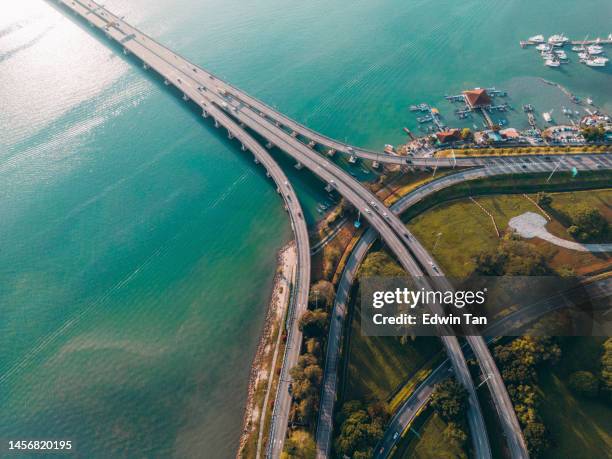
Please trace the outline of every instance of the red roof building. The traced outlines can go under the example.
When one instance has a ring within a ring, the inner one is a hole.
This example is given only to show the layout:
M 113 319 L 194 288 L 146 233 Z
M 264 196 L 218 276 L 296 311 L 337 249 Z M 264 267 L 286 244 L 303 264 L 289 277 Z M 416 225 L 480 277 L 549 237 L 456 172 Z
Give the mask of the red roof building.
M 491 105 L 491 99 L 487 93 L 485 89 L 475 88 L 477 89 L 471 90 L 463 91 L 465 101 L 469 108 L 473 109 Z
M 436 136 L 439 142 L 443 144 L 445 143 L 449 143 L 461 139 L 460 130 L 456 128 L 454 128 L 449 130 L 438 132 L 437 131 Z

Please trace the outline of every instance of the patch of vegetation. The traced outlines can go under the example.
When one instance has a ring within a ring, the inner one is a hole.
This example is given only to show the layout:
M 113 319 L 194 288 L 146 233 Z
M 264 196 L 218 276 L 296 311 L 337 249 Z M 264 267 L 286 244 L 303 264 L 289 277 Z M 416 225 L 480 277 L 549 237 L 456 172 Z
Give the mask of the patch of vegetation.
M 468 394 L 466 389 L 459 383 L 455 379 L 447 378 L 436 385 L 431 397 L 430 406 L 447 424 L 442 434 L 445 441 L 458 448 L 463 448 L 468 437 L 467 432 L 466 412 L 468 403 Z
M 310 432 L 303 430 L 296 430 L 291 432 L 285 443 L 284 450 L 281 455 L 281 459 L 314 459 L 316 456 L 316 446 L 314 438 Z
M 540 399 L 538 387 L 538 375 L 537 370 L 545 364 L 555 363 L 559 360 L 561 353 L 560 347 L 550 339 L 525 336 L 520 337 L 505 345 L 499 345 L 494 348 L 494 354 L 515 409 L 531 457 L 536 458 L 541 456 L 550 446 L 550 439 L 545 425 L 538 410 Z
M 321 309 L 317 309 L 313 310 L 306 310 L 299 320 L 299 328 L 306 338 L 316 337 L 321 338 L 325 336 L 327 332 L 328 322 L 328 313 Z
M 418 372 L 441 348 L 440 341 L 434 337 L 419 337 L 414 339 L 403 337 L 373 336 L 366 336 L 361 333 L 361 319 L 359 298 L 357 296 L 353 310 L 353 316 L 349 333 L 349 348 L 345 354 L 347 368 L 342 397 L 345 400 L 357 399 L 362 400 L 366 403 L 379 400 L 383 401 L 391 399 L 398 389 Z
M 467 455 L 464 449 L 457 445 L 456 441 L 449 441 L 446 439 L 449 435 L 448 425 L 438 414 L 434 413 L 427 417 L 422 426 L 418 429 L 419 433 L 419 437 L 411 439 L 404 451 L 399 451 L 393 458 L 412 459 L 467 459 Z
M 501 240 L 499 246 L 494 250 L 489 250 L 479 253 L 475 258 L 475 272 L 481 275 L 500 276 L 504 275 L 517 276 L 534 276 L 547 274 L 550 270 L 547 264 L 546 257 L 533 245 L 509 234 Z
M 540 398 L 539 412 L 550 433 L 551 447 L 541 456 L 545 459 L 556 459 L 560 457 L 582 458 L 586 459 L 608 457 L 612 447 L 612 408 L 608 394 L 604 388 L 606 349 L 612 346 L 612 341 L 594 337 L 570 337 L 560 340 L 563 356 L 553 371 L 542 371 L 539 376 Z M 600 379 L 600 387 L 599 396 L 595 397 L 580 394 L 570 387 L 569 381 L 572 375 L 579 371 L 589 372 Z M 608 362 L 608 371 L 612 370 L 612 365 Z
M 567 213 L 572 225 L 567 230 L 570 235 L 579 241 L 586 242 L 601 239 L 607 236 L 608 230 L 608 223 L 597 208 L 583 204 L 569 209 Z
M 462 278 L 471 274 L 476 267 L 476 257 L 482 252 L 493 254 L 499 249 L 500 243 L 489 216 L 468 199 L 463 199 L 442 204 L 419 215 L 409 222 L 408 227 L 438 261 L 447 275 L 456 278 Z M 589 192 L 545 193 L 535 196 L 535 200 L 544 199 L 541 206 L 553 218 L 546 226 L 550 232 L 567 240 L 567 228 L 570 222 L 564 215 L 563 210 L 582 204 L 597 208 L 606 220 L 612 219 L 612 191 L 608 189 Z M 558 273 L 566 272 L 569 265 L 576 268 L 576 273 L 581 274 L 604 268 L 609 262 L 605 254 L 594 254 L 587 252 L 578 252 L 553 245 L 545 241 L 534 239 L 528 242 L 535 248 L 537 253 L 545 257 L 550 268 Z M 478 202 L 492 214 L 499 229 L 505 233 L 509 219 L 526 212 L 540 212 L 534 204 L 520 194 L 512 195 L 490 196 L 477 198 Z M 411 214 L 418 211 L 411 208 L 407 212 Z
M 380 403 L 372 403 L 366 407 L 359 401 L 354 400 L 344 403 L 340 412 L 337 420 L 340 427 L 340 431 L 334 445 L 337 455 L 341 457 L 345 455 L 354 459 L 365 459 L 373 456 L 375 446 L 382 437 L 384 433 L 383 427 L 389 418 L 384 404 Z
M 311 309 L 318 309 L 331 310 L 334 303 L 335 291 L 333 284 L 330 282 L 325 280 L 321 280 L 312 285 L 310 289 L 308 302 Z
M 359 269 L 358 277 L 374 277 L 378 276 L 385 277 L 400 277 L 405 275 L 405 271 L 403 269 L 387 252 L 381 251 L 376 251 L 368 254 L 366 258 Z
M 290 370 L 290 374 L 292 379 L 291 389 L 291 393 L 295 402 L 294 417 L 297 417 L 300 423 L 310 425 L 315 419 L 315 415 L 318 410 L 319 401 L 320 385 L 322 380 L 323 372 L 317 357 L 307 353 L 300 356 L 297 365 Z

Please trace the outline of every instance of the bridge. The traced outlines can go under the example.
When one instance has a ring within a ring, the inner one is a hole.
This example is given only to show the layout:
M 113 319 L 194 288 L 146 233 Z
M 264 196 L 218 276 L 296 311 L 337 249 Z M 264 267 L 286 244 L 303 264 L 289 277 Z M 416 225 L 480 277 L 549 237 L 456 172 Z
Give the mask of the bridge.
M 327 345 L 326 362 L 323 380 L 319 415 L 316 433 L 317 458 L 328 457 L 331 446 L 334 407 L 337 389 L 338 367 L 344 319 L 346 318 L 349 295 L 358 269 L 377 237 L 376 232 L 371 228 L 366 231 L 353 248 L 338 284 L 336 296 L 331 315 L 330 327 Z M 551 173 L 557 165 L 549 162 L 519 163 L 511 162 L 483 168 L 469 169 L 439 178 L 419 187 L 401 198 L 391 207 L 391 211 L 399 215 L 429 196 L 433 195 L 441 190 L 460 183 L 493 176 L 526 173 Z M 402 432 L 427 401 L 435 384 L 445 377 L 450 366 L 448 360 L 435 370 L 416 390 L 392 418 L 385 436 L 376 449 L 375 458 L 386 458 L 394 445 L 400 438 L 394 438 L 396 432 Z M 567 169 L 575 168 L 581 171 L 593 171 L 601 169 L 612 169 L 612 157 L 598 155 L 587 155 L 580 157 L 565 157 Z
M 231 139 L 235 137 L 241 140 L 243 149 L 255 148 L 246 129 L 259 135 L 267 142 L 267 147 L 277 147 L 335 189 L 360 211 L 364 217 L 377 232 L 407 272 L 415 278 L 419 287 L 430 289 L 430 283 L 422 275 L 435 275 L 438 270 L 432 260 L 395 214 L 387 212 L 383 204 L 368 190 L 343 170 L 318 152 L 315 147 L 321 146 L 368 159 L 404 165 L 408 159 L 352 147 L 316 133 L 267 106 L 161 45 L 93 1 L 81 0 L 59 0 L 57 1 L 101 31 L 123 49 L 124 54 L 132 54 L 141 61 L 145 69 L 152 69 L 163 78 L 166 85 L 172 86 L 182 93 L 185 101 L 190 100 L 200 108 L 204 117 L 211 117 L 216 127 L 225 126 Z M 463 354 L 456 338 L 443 336 L 442 339 L 458 379 L 469 392 L 469 405 L 468 416 L 474 450 L 477 457 L 487 458 L 491 456 L 486 430 L 474 388 Z M 286 433 L 290 396 L 285 383 L 277 394 L 267 455 L 271 457 L 279 457 Z M 414 158 L 414 166 L 440 167 L 484 165 L 493 164 L 490 159 Z M 502 423 L 509 439 L 523 439 L 511 404 L 508 412 L 503 412 Z M 477 358 L 482 366 L 495 369 L 495 364 L 484 341 L 476 339 L 472 344 Z M 494 371 L 497 389 L 492 391 L 493 398 L 508 410 L 508 397 L 499 373 Z M 524 441 L 510 441 L 512 457 L 527 457 Z M 299 352 L 298 334 L 293 334 L 294 339 L 288 344 L 289 356 Z M 291 362 L 286 359 L 283 364 L 285 375 Z M 433 305 L 434 312 L 441 312 L 439 305 Z

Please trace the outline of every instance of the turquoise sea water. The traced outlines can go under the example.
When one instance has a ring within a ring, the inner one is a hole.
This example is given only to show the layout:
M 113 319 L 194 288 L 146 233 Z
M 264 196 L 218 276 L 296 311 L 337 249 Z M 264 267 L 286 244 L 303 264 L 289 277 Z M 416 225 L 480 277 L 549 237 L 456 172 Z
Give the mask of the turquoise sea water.
M 23 0 L 2 8 L 0 23 L 0 438 L 28 436 L 74 438 L 81 457 L 233 457 L 240 432 L 248 374 L 269 297 L 277 249 L 292 237 L 286 216 L 273 187 L 250 158 L 148 75 L 78 23 L 43 0 Z M 612 70 L 593 70 L 574 62 L 560 70 L 545 69 L 535 51 L 521 50 L 517 42 L 533 34 L 565 33 L 572 37 L 607 35 L 612 21 L 612 2 L 595 0 L 583 5 L 574 1 L 399 1 L 321 1 L 302 2 L 218 0 L 108 0 L 105 5 L 174 49 L 299 120 L 327 134 L 373 148 L 403 140 L 402 126 L 415 127 L 415 117 L 407 110 L 411 103 L 426 102 L 439 106 L 450 124 L 457 124 L 442 96 L 472 86 L 507 88 L 513 105 L 531 102 L 542 112 L 568 103 L 562 94 L 538 83 L 538 76 L 550 79 L 612 111 Z M 319 183 L 284 160 L 312 220 L 317 216 L 314 207 L 323 197 Z M 519 110 L 508 117 L 518 125 L 525 122 Z

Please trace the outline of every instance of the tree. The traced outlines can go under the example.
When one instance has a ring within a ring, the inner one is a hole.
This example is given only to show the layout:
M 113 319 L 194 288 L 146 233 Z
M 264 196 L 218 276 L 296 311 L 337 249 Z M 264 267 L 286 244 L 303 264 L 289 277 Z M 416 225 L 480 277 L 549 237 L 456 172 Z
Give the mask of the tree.
M 612 401 L 612 338 L 608 338 L 603 345 L 604 350 L 603 354 L 601 358 L 601 388 L 603 393 Z
M 372 457 L 374 447 L 384 434 L 383 425 L 387 415 L 386 411 L 381 404 L 375 403 L 369 406 L 366 410 L 361 402 L 357 401 L 349 401 L 344 404 L 340 411 L 338 419 L 341 425 L 339 434 L 336 440 L 335 445 L 336 452 L 340 456 L 346 455 L 354 459 L 359 458 L 368 458 Z
M 430 402 L 432 408 L 447 422 L 462 420 L 467 406 L 467 390 L 459 383 L 454 379 L 448 378 L 435 385 Z
M 446 441 L 461 447 L 464 445 L 467 439 L 467 435 L 460 425 L 454 422 L 449 422 L 443 432 L 443 436 Z
M 587 141 L 595 141 L 602 140 L 605 135 L 605 128 L 601 125 L 596 126 L 591 126 L 583 128 L 581 132 L 584 137 Z
M 309 295 L 309 306 L 311 309 L 322 308 L 320 309 L 330 310 L 333 305 L 335 296 L 335 290 L 331 282 L 324 280 L 320 280 L 312 286 Z
M 315 442 L 312 436 L 309 432 L 302 430 L 295 430 L 290 434 L 289 438 L 287 438 L 282 456 L 283 459 L 313 459 L 316 455 L 316 447 Z
M 405 275 L 404 270 L 386 253 L 382 251 L 377 251 L 369 254 L 364 261 L 359 271 L 359 277 L 400 277 Z
M 512 237 L 506 237 L 500 244 L 496 250 L 492 251 L 484 251 L 477 255 L 474 259 L 476 266 L 475 273 L 483 275 L 510 275 L 514 276 L 543 275 L 548 273 L 549 269 L 544 255 L 532 244 L 523 241 L 517 240 Z
M 319 337 L 324 336 L 327 330 L 328 313 L 321 309 L 315 309 L 314 311 L 308 310 L 305 311 L 299 321 L 299 328 L 306 337 Z
M 544 192 L 539 192 L 536 198 L 537 204 L 541 206 L 542 207 L 550 207 L 550 204 L 551 206 L 553 200 L 552 196 L 548 193 Z
M 523 430 L 524 437 L 529 451 L 530 457 L 536 458 L 546 450 L 550 445 L 546 428 L 542 422 L 536 421 L 528 424 Z
M 572 225 L 568 228 L 568 232 L 571 236 L 580 241 L 587 241 L 605 236 L 608 230 L 608 224 L 606 220 L 601 214 L 597 208 L 585 205 L 579 205 L 569 210 L 569 215 Z
M 574 391 L 579 394 L 589 397 L 593 397 L 597 395 L 599 390 L 599 382 L 595 376 L 591 372 L 587 371 L 576 371 L 570 375 L 569 380 L 569 387 Z

